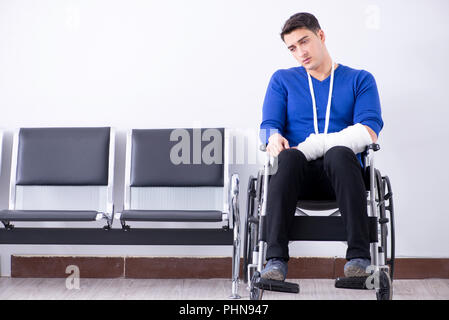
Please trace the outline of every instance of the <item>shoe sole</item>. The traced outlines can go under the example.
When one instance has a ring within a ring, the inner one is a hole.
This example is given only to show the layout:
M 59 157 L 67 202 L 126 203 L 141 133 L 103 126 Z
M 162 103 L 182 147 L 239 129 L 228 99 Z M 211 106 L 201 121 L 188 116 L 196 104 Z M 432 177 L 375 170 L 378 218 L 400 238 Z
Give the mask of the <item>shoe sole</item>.
M 275 269 L 270 271 L 264 272 L 261 276 L 261 278 L 266 279 L 273 280 L 284 281 L 285 279 L 282 273 L 278 270 Z

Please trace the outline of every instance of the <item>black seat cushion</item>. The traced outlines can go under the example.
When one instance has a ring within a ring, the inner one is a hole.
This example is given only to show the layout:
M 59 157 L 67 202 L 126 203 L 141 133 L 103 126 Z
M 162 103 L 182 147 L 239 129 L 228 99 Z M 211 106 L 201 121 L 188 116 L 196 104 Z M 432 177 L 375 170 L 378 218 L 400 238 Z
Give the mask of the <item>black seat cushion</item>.
M 222 221 L 222 212 L 213 210 L 207 211 L 181 210 L 126 210 L 121 213 L 121 220 L 128 221 L 146 221 L 187 222 L 218 222 Z
M 0 220 L 7 221 L 95 221 L 98 213 L 97 211 L 64 210 L 0 210 Z

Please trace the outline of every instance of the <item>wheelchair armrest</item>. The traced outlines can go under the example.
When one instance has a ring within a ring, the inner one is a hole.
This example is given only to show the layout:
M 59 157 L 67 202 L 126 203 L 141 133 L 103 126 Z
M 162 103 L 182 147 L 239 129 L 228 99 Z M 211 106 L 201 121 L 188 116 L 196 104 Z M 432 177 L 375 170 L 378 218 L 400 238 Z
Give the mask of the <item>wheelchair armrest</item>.
M 363 153 L 367 153 L 369 150 L 373 150 L 375 152 L 379 150 L 380 150 L 380 145 L 376 143 L 371 143 L 373 144 L 368 145 L 364 151 L 363 152 Z M 259 148 L 261 150 L 259 151 L 265 152 L 267 147 L 267 144 L 261 144 Z
M 365 168 L 367 167 L 366 162 L 366 160 L 371 149 L 374 153 L 375 152 L 379 150 L 380 150 L 380 145 L 376 143 L 371 143 L 373 144 L 368 145 L 365 149 L 361 154 L 361 156 L 364 169 Z
M 368 145 L 365 150 L 365 152 L 368 152 L 369 150 L 373 150 L 374 152 L 380 150 L 380 145 L 376 143 L 371 143 L 373 144 Z

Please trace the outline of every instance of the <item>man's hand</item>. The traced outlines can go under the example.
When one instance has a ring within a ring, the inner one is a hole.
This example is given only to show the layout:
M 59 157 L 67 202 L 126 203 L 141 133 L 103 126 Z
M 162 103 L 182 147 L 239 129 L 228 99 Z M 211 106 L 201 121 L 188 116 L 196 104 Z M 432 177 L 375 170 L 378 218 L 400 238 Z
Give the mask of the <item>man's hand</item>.
M 276 134 L 271 135 L 269 139 L 268 140 L 267 152 L 274 157 L 277 157 L 278 155 L 282 150 L 290 148 L 288 141 L 283 136 L 278 133 L 274 133 Z

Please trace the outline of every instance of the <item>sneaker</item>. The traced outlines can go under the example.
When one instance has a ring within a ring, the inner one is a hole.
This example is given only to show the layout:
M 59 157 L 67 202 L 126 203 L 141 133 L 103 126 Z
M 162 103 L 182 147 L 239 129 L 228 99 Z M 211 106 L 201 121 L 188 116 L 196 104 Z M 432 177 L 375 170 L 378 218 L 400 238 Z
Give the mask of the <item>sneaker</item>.
M 344 267 L 344 271 L 345 277 L 366 277 L 370 275 L 371 274 L 366 272 L 367 267 L 371 265 L 371 259 L 356 258 L 352 259 L 346 263 Z
M 261 273 L 261 277 L 265 279 L 284 281 L 286 277 L 288 268 L 287 263 L 285 260 L 277 258 L 270 258 Z

